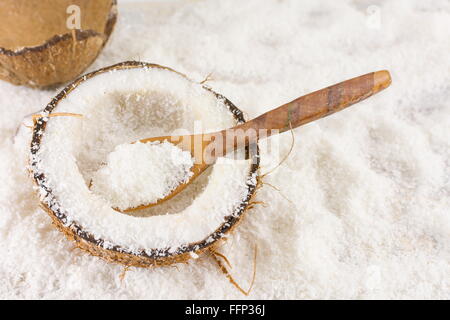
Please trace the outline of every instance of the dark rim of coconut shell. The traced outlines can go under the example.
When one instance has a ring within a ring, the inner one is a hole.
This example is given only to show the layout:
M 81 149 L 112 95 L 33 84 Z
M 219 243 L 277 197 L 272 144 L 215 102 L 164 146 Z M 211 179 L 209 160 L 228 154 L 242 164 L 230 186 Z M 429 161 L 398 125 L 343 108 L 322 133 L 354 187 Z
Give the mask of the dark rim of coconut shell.
M 249 205 L 250 200 L 256 189 L 257 184 L 255 180 L 258 174 L 259 162 L 259 146 L 253 147 L 247 149 L 247 157 L 252 157 L 252 162 L 246 183 L 248 192 L 246 197 L 241 202 L 231 215 L 225 217 L 225 222 L 220 225 L 214 232 L 201 241 L 182 245 L 172 252 L 170 248 L 148 249 L 142 249 L 131 251 L 128 249 L 117 245 L 107 246 L 104 239 L 96 239 L 94 235 L 86 231 L 74 221 L 68 222 L 67 215 L 49 186 L 44 173 L 39 171 L 37 167 L 39 150 L 48 119 L 44 116 L 37 120 L 34 126 L 31 144 L 31 172 L 35 182 L 41 191 L 41 198 L 46 200 L 41 202 L 52 215 L 57 219 L 68 229 L 79 237 L 94 245 L 99 246 L 105 250 L 111 250 L 116 252 L 130 254 L 136 256 L 153 259 L 168 257 L 172 257 L 189 252 L 193 252 L 207 248 L 219 240 L 238 223 L 242 215 L 246 210 Z M 153 68 L 160 68 L 175 72 L 185 77 L 184 75 L 167 67 L 149 63 L 134 61 L 127 61 L 94 71 L 79 78 L 67 86 L 56 96 L 52 100 L 43 111 L 43 114 L 50 114 L 58 104 L 64 98 L 79 85 L 88 79 L 100 74 L 116 69 Z M 245 122 L 243 114 L 231 101 L 207 87 L 203 85 L 203 88 L 213 93 L 217 98 L 222 100 L 239 123 Z

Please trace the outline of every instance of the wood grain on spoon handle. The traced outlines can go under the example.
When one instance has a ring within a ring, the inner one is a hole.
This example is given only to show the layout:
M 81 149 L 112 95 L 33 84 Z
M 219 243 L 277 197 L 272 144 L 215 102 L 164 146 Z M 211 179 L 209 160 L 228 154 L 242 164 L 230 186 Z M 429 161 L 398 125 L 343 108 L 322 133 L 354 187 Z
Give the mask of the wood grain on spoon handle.
M 311 93 L 296 99 L 241 125 L 234 128 L 246 130 L 251 128 L 259 131 L 259 129 L 278 129 L 280 133 L 290 129 L 290 127 L 294 128 L 334 113 L 350 106 L 388 87 L 392 81 L 388 71 L 384 70 L 366 74 L 328 87 Z

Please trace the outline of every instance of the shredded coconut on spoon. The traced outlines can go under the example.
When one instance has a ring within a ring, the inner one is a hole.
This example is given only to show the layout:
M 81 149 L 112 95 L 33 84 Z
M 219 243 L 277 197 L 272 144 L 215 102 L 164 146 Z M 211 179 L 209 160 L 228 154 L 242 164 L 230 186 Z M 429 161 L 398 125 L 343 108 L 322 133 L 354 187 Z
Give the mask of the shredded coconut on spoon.
M 120 144 L 107 156 L 107 163 L 94 173 L 92 180 L 91 190 L 100 195 L 110 202 L 113 208 L 124 210 L 156 202 L 166 196 L 180 184 L 187 182 L 192 174 L 193 159 L 188 151 L 184 151 L 171 143 L 166 141 L 162 143 L 145 143 L 137 142 L 133 144 Z

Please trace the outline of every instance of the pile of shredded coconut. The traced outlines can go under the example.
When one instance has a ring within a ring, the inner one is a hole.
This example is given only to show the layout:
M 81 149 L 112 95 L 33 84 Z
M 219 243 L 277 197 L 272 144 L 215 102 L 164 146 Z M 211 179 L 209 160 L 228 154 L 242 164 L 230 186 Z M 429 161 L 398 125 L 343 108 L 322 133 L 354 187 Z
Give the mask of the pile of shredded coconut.
M 92 180 L 91 191 L 101 195 L 111 203 L 112 207 L 123 210 L 153 203 L 165 197 L 180 184 L 188 182 L 193 173 L 190 169 L 193 165 L 193 159 L 190 153 L 181 149 L 168 141 L 160 143 L 144 143 L 138 142 L 131 144 L 120 144 L 107 157 L 107 163 L 94 173 Z
M 361 74 L 382 69 L 391 70 L 393 83 L 389 89 L 344 111 L 294 130 L 295 145 L 288 159 L 264 180 L 280 190 L 264 185 L 255 199 L 266 203 L 251 210 L 220 251 L 231 261 L 233 277 L 245 289 L 251 280 L 254 244 L 258 247 L 256 280 L 249 299 L 394 298 L 449 299 L 450 275 L 450 134 L 450 59 L 450 6 L 448 0 L 344 1 L 251 0 L 145 2 L 135 6 L 120 0 L 118 22 L 109 42 L 90 70 L 131 59 L 153 62 L 168 66 L 201 80 L 212 72 L 211 87 L 231 100 L 251 118 L 304 94 Z M 200 258 L 178 266 L 148 270 L 131 268 L 121 282 L 122 266 L 108 263 L 79 251 L 52 226 L 49 217 L 40 210 L 25 168 L 28 145 L 27 135 L 13 138 L 24 116 L 42 109 L 57 92 L 19 87 L 0 81 L 0 274 L 0 298 L 71 299 L 149 299 L 244 298 L 220 272 L 210 258 Z M 263 152 L 262 173 L 269 172 L 279 161 L 278 153 Z M 279 154 L 283 157 L 289 150 L 292 138 L 288 132 L 267 142 L 279 142 Z M 186 203 L 166 204 L 180 210 Z M 84 168 L 90 168 L 89 159 L 85 159 Z

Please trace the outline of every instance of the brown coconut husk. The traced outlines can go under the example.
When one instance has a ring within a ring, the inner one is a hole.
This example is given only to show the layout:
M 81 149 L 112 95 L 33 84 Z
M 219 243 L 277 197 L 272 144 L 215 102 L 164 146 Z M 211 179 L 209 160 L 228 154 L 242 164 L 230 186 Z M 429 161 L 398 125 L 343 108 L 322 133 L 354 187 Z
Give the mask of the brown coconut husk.
M 116 0 L 1 0 L 0 5 L 0 56 L 0 79 L 8 81 L 14 84 L 40 88 L 53 87 L 59 84 L 72 80 L 84 71 L 96 58 L 108 39 L 115 24 L 117 15 Z M 81 30 L 68 30 L 66 23 L 70 15 L 66 11 L 69 5 L 76 5 L 80 7 L 81 17 Z
M 243 200 L 232 215 L 225 217 L 225 221 L 212 233 L 201 241 L 187 244 L 173 253 L 168 248 L 142 249 L 137 253 L 133 253 L 117 245 L 109 248 L 103 248 L 104 239 L 96 239 L 93 234 L 83 230 L 83 226 L 79 225 L 75 222 L 69 225 L 65 225 L 66 217 L 63 208 L 51 209 L 44 200 L 40 203 L 43 210 L 48 213 L 57 228 L 66 235 L 68 239 L 74 241 L 77 247 L 109 262 L 122 264 L 126 266 L 142 267 L 146 268 L 160 266 L 165 266 L 176 263 L 185 262 L 192 258 L 193 254 L 200 255 L 218 247 L 229 233 L 233 231 L 242 219 L 245 213 L 257 203 L 252 200 L 261 184 L 259 176 L 259 149 L 256 147 L 256 153 L 251 155 L 252 163 L 248 175 L 250 177 L 256 174 L 256 184 L 248 184 L 248 196 Z M 140 62 L 128 61 L 95 71 L 77 79 L 65 88 L 48 104 L 43 113 L 51 115 L 57 104 L 74 90 L 82 83 L 99 74 L 115 70 L 142 68 L 162 68 L 174 72 L 172 69 L 158 65 Z M 32 155 L 37 155 L 42 140 L 45 135 L 46 121 L 40 119 L 35 122 L 30 150 Z M 38 186 L 37 190 L 49 197 L 53 197 L 57 201 L 52 192 L 47 186 L 45 174 L 37 171 L 32 161 L 30 172 L 34 183 Z M 204 86 L 205 89 L 212 92 L 226 104 L 238 123 L 245 122 L 243 114 L 234 104 L 221 95 Z M 48 120 L 52 121 L 50 115 Z

